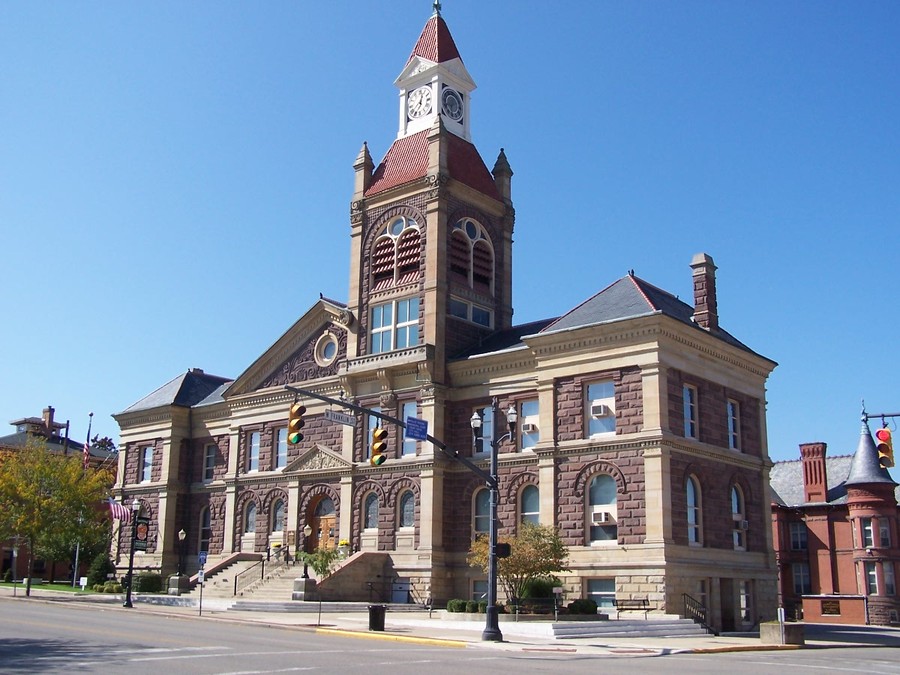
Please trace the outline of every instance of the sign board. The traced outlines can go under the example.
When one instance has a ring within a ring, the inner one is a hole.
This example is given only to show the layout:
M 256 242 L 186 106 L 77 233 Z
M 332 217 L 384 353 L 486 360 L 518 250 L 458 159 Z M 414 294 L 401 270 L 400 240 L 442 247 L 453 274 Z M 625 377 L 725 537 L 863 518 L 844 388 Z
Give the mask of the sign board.
M 405 438 L 424 441 L 427 440 L 428 425 L 427 421 L 412 417 L 407 417 L 406 420 Z
M 79 584 L 81 587 L 82 591 L 85 589 L 88 583 L 88 577 L 84 576 L 83 576 L 79 578 Z
M 134 551 L 147 551 L 149 536 L 150 519 L 145 517 L 137 517 L 135 520 L 135 525 L 133 541 Z
M 201 568 L 198 572 L 198 583 L 202 584 L 205 580 L 205 573 L 203 569 Z
M 331 410 L 326 410 L 324 414 L 325 419 L 339 423 L 348 426 L 355 426 L 357 421 L 355 416 Z
M 207 561 L 208 551 L 200 551 L 198 554 L 198 562 L 201 568 L 203 568 Z
M 821 600 L 821 611 L 822 615 L 840 615 L 841 613 L 839 600 Z

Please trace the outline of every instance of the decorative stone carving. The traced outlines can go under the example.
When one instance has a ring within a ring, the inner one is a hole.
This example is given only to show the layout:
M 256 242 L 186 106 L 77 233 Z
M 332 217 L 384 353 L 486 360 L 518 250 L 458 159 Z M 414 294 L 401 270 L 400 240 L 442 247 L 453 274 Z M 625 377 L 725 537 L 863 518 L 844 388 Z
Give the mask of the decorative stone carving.
M 428 175 L 425 179 L 429 188 L 428 199 L 434 199 L 438 198 L 445 187 L 449 179 L 449 175 L 440 172 L 438 173 Z
M 347 350 L 347 339 L 346 332 L 342 331 L 336 335 L 338 342 L 340 356 L 330 365 L 323 367 L 317 364 L 315 360 L 315 340 L 308 341 L 303 345 L 277 369 L 260 383 L 259 388 L 265 388 L 333 376 L 337 374 L 338 366 Z

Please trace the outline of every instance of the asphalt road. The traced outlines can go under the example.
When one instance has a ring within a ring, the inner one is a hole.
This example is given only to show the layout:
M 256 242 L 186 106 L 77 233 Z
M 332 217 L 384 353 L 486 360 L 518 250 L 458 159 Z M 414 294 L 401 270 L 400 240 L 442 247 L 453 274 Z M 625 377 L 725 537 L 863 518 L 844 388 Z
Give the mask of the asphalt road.
M 243 674 L 296 672 L 389 675 L 448 673 L 474 675 L 516 671 L 584 673 L 636 671 L 642 673 L 728 673 L 732 675 L 790 672 L 794 674 L 837 673 L 900 674 L 900 651 L 893 647 L 869 646 L 854 648 L 715 654 L 684 654 L 650 658 L 637 655 L 607 656 L 579 655 L 560 649 L 509 650 L 495 646 L 444 647 L 318 634 L 310 630 L 225 621 L 202 617 L 176 617 L 114 607 L 8 598 L 0 598 L 0 673 L 122 673 L 133 675 L 168 673 L 189 674 Z

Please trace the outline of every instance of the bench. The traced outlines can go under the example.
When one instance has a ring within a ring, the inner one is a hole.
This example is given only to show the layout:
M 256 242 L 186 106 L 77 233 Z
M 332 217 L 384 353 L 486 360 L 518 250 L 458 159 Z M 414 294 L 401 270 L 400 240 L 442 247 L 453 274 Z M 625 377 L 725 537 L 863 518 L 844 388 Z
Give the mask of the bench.
M 646 619 L 650 608 L 648 598 L 641 598 L 621 599 L 615 598 L 614 602 L 617 612 L 628 611 L 644 611 L 644 618 Z

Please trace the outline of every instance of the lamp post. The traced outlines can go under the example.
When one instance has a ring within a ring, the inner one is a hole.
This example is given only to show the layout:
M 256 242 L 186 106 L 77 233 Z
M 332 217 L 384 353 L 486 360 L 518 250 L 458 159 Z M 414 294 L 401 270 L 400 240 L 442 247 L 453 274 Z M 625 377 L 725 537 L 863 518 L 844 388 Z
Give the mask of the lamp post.
M 517 415 L 515 406 L 511 405 L 506 412 L 508 431 L 502 437 L 494 438 L 499 409 L 497 397 L 494 397 L 491 404 L 493 426 L 490 444 L 490 480 L 487 484 L 490 490 L 489 551 L 488 576 L 488 605 L 486 609 L 486 623 L 481 640 L 502 642 L 503 637 L 499 627 L 499 611 L 497 605 L 497 579 L 498 557 L 497 553 L 499 485 L 498 472 L 498 454 L 500 443 L 510 439 L 514 439 L 516 427 Z M 473 432 L 473 443 L 483 422 L 477 411 L 472 416 L 470 421 Z
M 19 545 L 19 535 L 15 535 L 14 539 L 14 543 L 12 551 L 12 561 L 13 583 L 13 594 L 15 598 L 17 594 L 17 564 Z
M 312 533 L 313 528 L 307 523 L 303 529 L 304 539 L 303 550 L 304 548 L 304 553 L 309 553 L 308 548 L 308 540 Z M 303 570 L 302 579 L 309 579 L 308 571 L 308 567 L 307 558 L 304 554 L 303 563 Z
M 131 502 L 132 521 L 131 544 L 129 558 L 129 564 L 127 576 L 127 583 L 126 598 L 123 607 L 129 608 L 133 608 L 132 599 L 133 573 L 134 558 L 137 529 L 137 519 L 141 506 L 140 501 L 136 498 Z
M 178 568 L 177 575 L 179 578 L 182 576 L 184 568 L 184 546 L 186 537 L 186 533 L 184 529 L 180 529 L 177 535 L 179 543 L 179 551 Z

